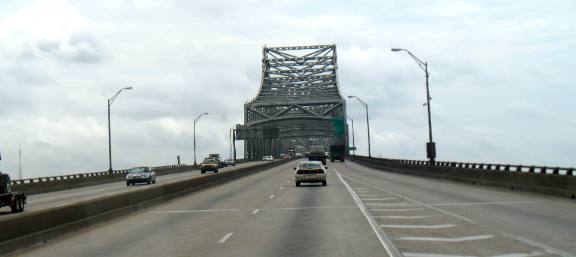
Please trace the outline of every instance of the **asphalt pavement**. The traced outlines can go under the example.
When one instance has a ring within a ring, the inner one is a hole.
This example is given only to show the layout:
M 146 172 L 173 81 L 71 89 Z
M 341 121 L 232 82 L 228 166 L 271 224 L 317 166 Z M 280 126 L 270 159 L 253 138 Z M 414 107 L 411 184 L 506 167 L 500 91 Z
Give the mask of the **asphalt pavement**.
M 21 215 L 28 212 L 67 205 L 83 201 L 134 190 L 144 190 L 148 188 L 184 179 L 210 174 L 212 173 L 200 174 L 200 170 L 190 170 L 190 171 L 158 176 L 155 184 L 148 185 L 144 183 L 137 184 L 134 186 L 127 187 L 124 180 L 116 182 L 95 185 L 78 188 L 31 195 L 27 196 L 27 203 L 25 206 L 25 212 L 21 213 L 12 214 L 10 208 L 6 207 L 0 209 L 0 219 L 12 217 L 16 215 Z M 249 162 L 227 167 L 219 169 L 221 173 L 241 167 L 259 164 L 263 162 Z
M 576 206 L 573 200 L 559 198 L 379 171 L 350 162 L 329 164 L 328 185 L 312 184 L 295 188 L 292 169 L 294 162 L 277 167 L 190 194 L 99 225 L 84 229 L 34 248 L 19 252 L 18 256 L 347 256 L 393 256 L 426 257 L 487 256 L 517 257 L 532 256 L 573 256 L 576 251 Z

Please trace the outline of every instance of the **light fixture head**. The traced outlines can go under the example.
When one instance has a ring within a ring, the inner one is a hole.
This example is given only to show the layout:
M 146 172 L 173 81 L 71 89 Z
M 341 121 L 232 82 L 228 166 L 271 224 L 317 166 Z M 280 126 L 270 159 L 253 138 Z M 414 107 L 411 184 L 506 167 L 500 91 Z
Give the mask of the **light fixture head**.
M 391 48 L 391 51 L 396 51 L 394 52 L 398 51 L 402 51 L 404 49 L 400 48 Z
M 130 86 L 128 87 L 122 88 L 128 90 L 134 89 L 132 88 L 134 87 Z

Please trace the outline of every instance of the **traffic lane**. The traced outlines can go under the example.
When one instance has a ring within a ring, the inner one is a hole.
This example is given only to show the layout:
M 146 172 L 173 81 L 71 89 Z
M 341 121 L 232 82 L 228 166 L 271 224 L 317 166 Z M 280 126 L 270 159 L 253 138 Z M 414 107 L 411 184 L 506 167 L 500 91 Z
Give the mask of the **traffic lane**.
M 221 247 L 216 243 L 235 226 L 251 215 L 252 209 L 256 208 L 266 201 L 271 200 L 268 195 L 281 185 L 267 176 L 277 170 L 283 171 L 291 168 L 290 164 L 285 164 L 278 167 L 252 175 L 240 178 L 221 185 L 196 192 L 186 196 L 174 199 L 156 207 L 147 209 L 128 216 L 123 217 L 90 229 L 85 229 L 54 242 L 19 254 L 26 256 L 173 256 L 197 256 L 208 255 L 205 248 Z
M 576 237 L 576 207 L 573 200 L 530 193 L 505 190 L 498 188 L 471 185 L 444 180 L 434 179 L 380 171 L 351 162 L 336 165 L 343 173 L 350 177 L 415 200 L 424 204 L 450 212 L 472 223 L 477 224 L 495 233 L 507 236 L 524 243 L 544 250 L 548 249 L 558 254 L 576 253 L 576 245 L 572 243 Z M 410 208 L 419 206 L 404 206 Z
M 327 187 L 318 186 L 294 187 L 292 168 L 296 162 L 292 162 L 268 170 L 232 181 L 222 185 L 204 190 L 102 225 L 82 231 L 47 245 L 19 253 L 22 256 L 236 256 L 387 256 L 378 240 L 346 190 L 330 171 Z
M 378 256 L 388 256 L 363 215 L 344 186 L 329 168 L 328 173 L 327 186 L 323 187 L 320 183 L 312 184 L 304 184 L 300 187 L 296 187 L 293 178 L 293 173 L 289 171 L 279 178 L 287 183 L 273 199 L 277 200 L 267 202 L 257 214 L 258 218 L 250 219 L 236 230 L 237 235 L 228 245 L 224 246 L 227 251 L 217 252 L 213 256 Z M 245 245 L 258 245 L 246 249 Z
M 199 170 L 193 170 L 184 172 L 158 176 L 156 185 L 138 184 L 130 187 L 126 186 L 126 182 L 124 180 L 120 181 L 66 190 L 59 191 L 40 194 L 29 195 L 25 207 L 25 212 L 34 211 L 71 204 L 78 202 L 115 194 L 132 190 L 143 190 L 147 188 L 184 179 L 186 179 L 202 175 Z M 221 171 L 225 172 L 232 169 L 260 164 L 264 162 L 252 162 L 248 163 L 238 164 L 236 166 L 228 167 L 221 169 Z M 2 208 L 0 211 L 0 219 L 14 216 L 15 215 L 20 215 L 20 213 L 14 214 L 11 213 L 9 208 Z M 210 172 L 205 175 L 211 174 Z

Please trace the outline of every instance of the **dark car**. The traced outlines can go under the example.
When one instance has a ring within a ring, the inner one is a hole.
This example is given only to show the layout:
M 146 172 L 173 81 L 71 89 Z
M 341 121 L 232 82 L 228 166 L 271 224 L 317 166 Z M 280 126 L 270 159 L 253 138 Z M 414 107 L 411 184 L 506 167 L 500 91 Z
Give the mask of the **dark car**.
M 235 166 L 235 163 L 233 159 L 227 159 L 223 161 L 224 166 Z

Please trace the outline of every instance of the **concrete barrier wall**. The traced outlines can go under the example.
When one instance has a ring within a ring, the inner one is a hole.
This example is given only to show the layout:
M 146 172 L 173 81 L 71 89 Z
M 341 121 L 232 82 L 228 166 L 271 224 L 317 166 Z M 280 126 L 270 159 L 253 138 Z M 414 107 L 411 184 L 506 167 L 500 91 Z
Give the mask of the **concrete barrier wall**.
M 119 181 L 124 180 L 128 170 L 115 170 L 112 174 L 105 171 L 88 173 L 83 173 L 57 176 L 25 179 L 21 180 L 12 180 L 11 184 L 12 190 L 25 193 L 29 195 L 77 188 Z M 183 172 L 200 169 L 198 166 L 188 165 L 169 165 L 165 166 L 151 167 L 156 171 L 159 176 Z M 238 164 L 248 162 L 242 159 L 238 159 L 236 163 Z
M 91 218 L 112 213 L 117 210 L 145 204 L 149 202 L 160 202 L 159 200 L 165 199 L 196 190 L 224 183 L 232 179 L 268 169 L 288 162 L 288 160 L 281 160 L 247 167 L 239 167 L 233 170 L 188 179 L 165 184 L 152 186 L 144 189 L 121 193 L 100 198 L 49 209 L 20 214 L 0 221 L 0 253 L 7 253 L 17 249 L 46 241 L 48 235 L 54 235 L 59 233 L 53 231 L 66 231 L 66 225 L 85 221 Z M 88 226 L 94 222 L 84 222 Z M 109 218 L 116 216 L 112 214 Z
M 442 166 L 437 166 L 421 165 L 393 162 L 383 159 L 360 156 L 351 156 L 352 161 L 374 168 L 387 171 L 422 176 L 446 179 L 468 183 L 506 188 L 513 190 L 517 190 L 565 197 L 575 199 L 576 195 L 576 177 L 572 176 L 523 172 L 478 169 L 470 168 L 462 168 Z

